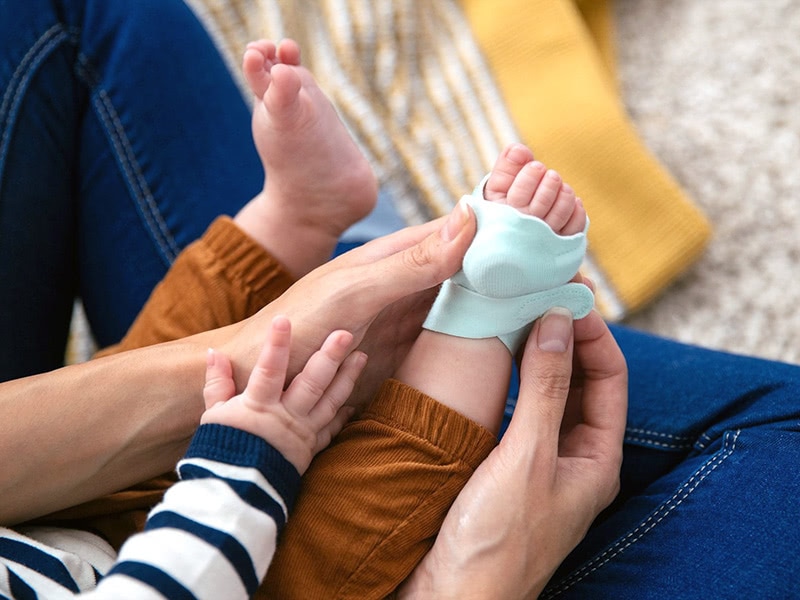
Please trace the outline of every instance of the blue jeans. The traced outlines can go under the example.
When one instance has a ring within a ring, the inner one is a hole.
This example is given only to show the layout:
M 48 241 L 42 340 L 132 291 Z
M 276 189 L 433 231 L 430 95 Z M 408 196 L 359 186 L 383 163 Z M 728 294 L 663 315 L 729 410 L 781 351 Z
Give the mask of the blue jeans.
M 264 174 L 250 134 L 250 112 L 222 59 L 195 15 L 181 0 L 0 0 L 0 293 L 0 381 L 61 367 L 74 299 L 81 297 L 94 335 L 100 347 L 120 340 L 151 292 L 183 247 L 200 236 L 217 214 L 234 214 L 262 188 Z
M 627 359 L 630 375 L 628 428 L 625 443 L 621 495 L 557 572 L 542 598 L 606 599 L 719 598 L 777 599 L 800 597 L 800 566 L 800 367 L 687 346 L 617 326 L 612 329 Z

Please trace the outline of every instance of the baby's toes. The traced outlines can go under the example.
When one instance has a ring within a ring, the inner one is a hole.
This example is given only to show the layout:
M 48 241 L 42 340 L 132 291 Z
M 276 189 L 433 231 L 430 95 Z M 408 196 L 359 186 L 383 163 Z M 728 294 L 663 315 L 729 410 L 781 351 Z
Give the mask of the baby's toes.
M 281 63 L 289 65 L 299 66 L 301 63 L 301 52 L 298 44 L 294 40 L 286 38 L 282 40 L 277 47 L 277 56 Z
M 516 208 L 525 213 L 529 213 L 530 206 L 538 190 L 543 183 L 547 170 L 545 166 L 539 161 L 531 161 L 522 168 L 510 187 L 506 203 Z
M 296 67 L 279 64 L 274 66 L 270 75 L 272 82 L 264 97 L 264 103 L 270 113 L 274 115 L 279 115 L 289 110 L 295 109 L 299 104 L 299 96 L 302 86 L 302 81 Z
M 264 39 L 261 39 L 253 41 L 247 43 L 246 49 L 253 49 L 259 51 L 264 56 L 265 60 L 269 60 L 274 63 L 276 62 L 277 52 L 277 45 L 272 40 Z
M 249 87 L 253 93 L 258 99 L 262 98 L 269 87 L 271 81 L 270 72 L 273 65 L 272 61 L 261 47 L 257 43 L 253 43 L 248 46 L 243 56 L 242 65 L 242 70 Z
M 587 213 L 580 198 L 576 198 L 573 212 L 566 224 L 562 227 L 560 231 L 555 231 L 561 235 L 568 236 L 583 232 L 585 229 L 587 221 Z
M 567 183 L 563 183 L 560 188 L 556 197 L 547 213 L 542 219 L 557 233 L 563 234 L 565 226 L 570 220 L 576 208 L 576 196 L 574 190 Z
M 521 210 L 526 213 L 544 220 L 551 210 L 557 199 L 561 190 L 563 182 L 561 176 L 555 171 L 550 169 L 543 172 L 536 187 L 528 197 L 528 202 L 526 206 L 521 206 Z
M 533 160 L 533 154 L 531 150 L 522 144 L 511 144 L 499 155 L 493 167 L 484 189 L 484 198 L 489 201 L 505 203 L 511 186 L 517 176 L 526 164 Z

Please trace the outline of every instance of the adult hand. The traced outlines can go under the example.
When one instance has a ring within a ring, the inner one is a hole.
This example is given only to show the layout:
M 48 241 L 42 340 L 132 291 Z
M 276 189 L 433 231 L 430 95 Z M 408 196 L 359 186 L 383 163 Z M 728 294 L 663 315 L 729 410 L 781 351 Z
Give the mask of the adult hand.
M 16 523 L 84 502 L 174 469 L 197 426 L 203 410 L 202 391 L 208 347 L 228 355 L 233 365 L 237 393 L 244 389 L 275 315 L 284 314 L 295 323 L 289 377 L 295 376 L 332 330 L 349 330 L 365 351 L 384 345 L 394 352 L 375 352 L 359 382 L 371 383 L 360 391 L 364 399 L 389 372 L 403 349 L 417 334 L 425 310 L 405 311 L 432 298 L 435 286 L 458 270 L 475 231 L 475 218 L 462 204 L 451 216 L 371 242 L 308 274 L 276 301 L 245 321 L 185 338 L 107 356 L 41 375 L 0 384 L 0 457 L 18 457 L 5 463 L 0 478 L 0 524 Z M 31 432 L 36 432 L 39 443 L 31 445 Z M 31 473 L 41 475 L 32 486 Z M 76 439 L 92 440 L 85 444 L 75 444 Z
M 535 324 L 522 357 L 519 399 L 508 430 L 497 447 L 476 471 L 451 508 L 432 549 L 400 589 L 400 598 L 516 599 L 536 597 L 565 556 L 578 544 L 599 512 L 611 503 L 618 491 L 627 403 L 627 369 L 623 355 L 601 317 L 595 312 L 572 325 L 570 316 L 552 310 Z
M 332 330 L 343 329 L 354 335 L 354 347 L 358 345 L 371 358 L 354 395 L 357 401 L 367 399 L 382 380 L 389 376 L 416 337 L 439 284 L 459 269 L 464 255 L 474 236 L 476 225 L 474 215 L 464 203 L 459 203 L 450 216 L 374 240 L 321 266 L 298 281 L 280 297 L 251 318 L 233 327 L 234 334 L 216 345 L 232 359 L 237 390 L 242 390 L 253 366 L 272 317 L 278 313 L 287 316 L 294 325 L 292 352 L 289 375 L 294 376 Z

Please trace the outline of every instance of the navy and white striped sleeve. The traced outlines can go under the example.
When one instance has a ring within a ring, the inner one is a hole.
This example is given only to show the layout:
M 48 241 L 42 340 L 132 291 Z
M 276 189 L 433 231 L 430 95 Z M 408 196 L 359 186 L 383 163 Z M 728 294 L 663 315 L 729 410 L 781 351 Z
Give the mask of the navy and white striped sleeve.
M 298 491 L 300 478 L 295 468 L 276 450 L 260 438 L 240 430 L 219 425 L 204 425 L 199 428 L 185 457 L 177 466 L 181 480 L 166 493 L 163 502 L 150 513 L 144 532 L 133 537 L 121 548 L 117 563 L 98 586 L 97 592 L 114 595 L 116 586 L 141 585 L 158 591 L 170 598 L 248 598 L 255 592 L 271 561 L 279 534 L 285 524 Z
M 0 527 L 0 598 L 45 598 L 50 599 L 71 598 L 86 590 L 94 589 L 101 574 L 109 569 L 115 562 L 116 553 L 108 543 L 92 533 L 78 530 L 44 526 L 29 526 L 15 530 Z
M 258 437 L 237 429 L 218 425 L 204 425 L 199 428 L 184 458 L 178 465 L 180 481 L 167 491 L 163 501 L 149 515 L 144 532 L 131 537 L 123 546 L 115 563 L 113 549 L 101 539 L 87 532 L 58 528 L 0 529 L 0 598 L 70 598 L 76 596 L 99 599 L 137 598 L 143 600 L 150 598 L 225 599 L 248 598 L 255 592 L 271 561 L 278 536 L 284 526 L 299 489 L 300 477 L 295 468 L 275 449 Z

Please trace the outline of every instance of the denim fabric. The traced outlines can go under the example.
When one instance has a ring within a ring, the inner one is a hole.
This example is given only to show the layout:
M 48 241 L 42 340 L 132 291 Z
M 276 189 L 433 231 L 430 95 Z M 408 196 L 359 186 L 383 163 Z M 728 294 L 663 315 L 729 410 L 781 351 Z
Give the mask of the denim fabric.
M 800 462 L 800 367 L 688 346 L 616 326 L 612 330 L 628 360 L 630 373 L 629 410 L 620 499 L 601 518 L 551 581 L 542 598 L 608 599 L 719 598 L 775 599 L 800 597 L 797 581 L 800 569 L 800 478 L 797 473 Z
M 208 35 L 188 7 L 181 0 L 0 0 L 0 282 L 0 381 L 61 366 L 74 297 L 81 296 L 93 333 L 101 347 L 119 340 L 181 249 L 200 236 L 217 214 L 233 214 L 262 188 L 263 170 L 251 140 L 249 108 Z

